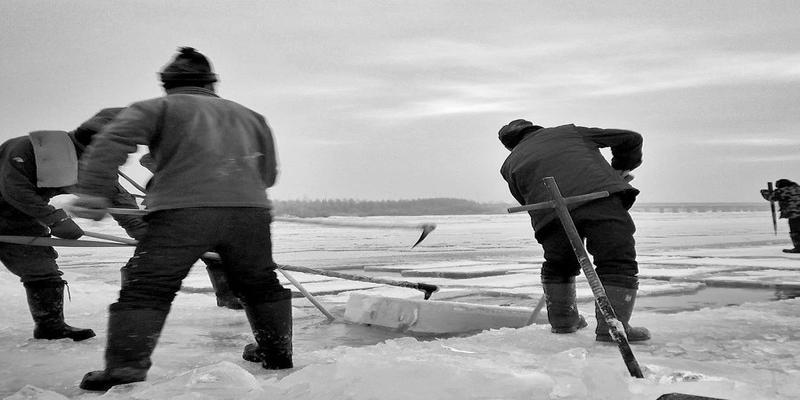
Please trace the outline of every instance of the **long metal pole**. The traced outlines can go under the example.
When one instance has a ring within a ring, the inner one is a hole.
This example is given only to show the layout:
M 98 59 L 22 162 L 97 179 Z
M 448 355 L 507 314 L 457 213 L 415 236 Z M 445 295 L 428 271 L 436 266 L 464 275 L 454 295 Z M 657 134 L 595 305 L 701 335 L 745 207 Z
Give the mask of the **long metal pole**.
M 546 298 L 544 294 L 542 296 L 535 307 L 533 312 L 532 312 L 526 325 L 530 325 L 534 323 L 538 315 L 539 314 L 546 303 Z
M 628 342 L 623 324 L 618 320 L 597 274 L 588 256 L 578 232 L 570 215 L 565 201 L 553 177 L 545 177 L 544 182 L 555 204 L 555 209 L 583 271 L 588 281 L 601 312 L 609 328 L 609 332 L 618 346 L 623 359 L 631 376 L 638 378 L 643 378 L 643 374 Z
M 348 280 L 361 281 L 408 288 L 422 291 L 426 300 L 430 298 L 431 294 L 439 291 L 439 286 L 430 284 L 405 281 L 400 281 L 378 278 L 369 277 L 360 275 L 324 270 L 298 266 L 276 264 L 277 268 L 282 270 L 306 273 L 326 276 Z M 92 237 L 114 241 L 123 244 L 135 246 L 138 242 L 132 239 L 120 237 L 112 235 L 84 231 L 84 235 Z M 206 252 L 203 256 L 211 259 L 220 260 L 220 256 L 216 253 L 212 252 Z
M 275 268 L 282 273 L 310 302 L 321 312 L 327 317 L 329 321 L 334 321 L 335 317 L 331 313 L 327 311 L 324 306 L 315 299 L 313 295 L 304 288 L 300 283 L 284 270 L 279 267 Z
M 315 299 L 313 295 L 304 288 L 302 284 L 281 268 L 276 265 L 277 268 L 301 293 L 305 297 L 322 313 L 331 321 L 335 320 L 335 317 L 320 303 Z M 135 246 L 138 242 L 135 240 L 106 234 L 84 231 L 84 234 L 91 237 L 114 241 L 124 244 Z M 219 254 L 212 252 L 206 252 L 203 256 L 211 259 L 220 260 Z
M 769 202 L 770 202 L 771 215 L 774 233 L 777 237 L 777 222 L 775 204 L 773 199 L 772 201 L 773 187 L 773 183 L 768 181 L 767 185 L 768 191 L 770 198 Z
M 130 177 L 124 173 L 118 170 L 118 174 L 132 185 L 143 193 L 146 193 L 146 189 L 143 187 Z
M 423 291 L 425 300 L 429 299 L 431 294 L 438 291 L 439 287 L 431 284 L 403 281 L 398 281 L 352 274 L 316 269 L 306 267 L 285 265 L 277 265 L 282 269 L 293 271 L 326 276 L 349 280 L 361 281 L 409 288 Z

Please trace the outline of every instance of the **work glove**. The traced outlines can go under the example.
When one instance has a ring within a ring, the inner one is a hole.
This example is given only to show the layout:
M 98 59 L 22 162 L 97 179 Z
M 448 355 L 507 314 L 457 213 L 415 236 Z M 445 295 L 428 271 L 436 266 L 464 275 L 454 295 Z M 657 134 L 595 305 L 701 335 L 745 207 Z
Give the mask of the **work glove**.
M 766 189 L 761 189 L 760 192 L 762 196 L 765 200 L 770 201 L 771 199 L 771 195 L 770 191 Z
M 141 241 L 147 231 L 147 223 L 143 221 L 140 217 L 135 217 L 124 219 L 119 216 L 115 216 L 115 218 L 120 224 L 124 229 L 129 236 L 137 241 Z
M 107 209 L 111 206 L 111 201 L 103 197 L 83 194 L 79 194 L 77 198 L 73 200 L 68 209 L 73 216 L 90 219 L 97 221 L 102 220 L 108 213 Z
M 84 231 L 67 215 L 65 211 L 61 209 L 58 209 L 46 217 L 44 221 L 49 228 L 52 235 L 64 239 L 77 239 L 84 235 Z
M 633 180 L 634 179 L 634 175 L 632 175 L 630 170 L 617 170 L 617 171 L 622 179 L 626 181 L 624 182 L 629 182 Z

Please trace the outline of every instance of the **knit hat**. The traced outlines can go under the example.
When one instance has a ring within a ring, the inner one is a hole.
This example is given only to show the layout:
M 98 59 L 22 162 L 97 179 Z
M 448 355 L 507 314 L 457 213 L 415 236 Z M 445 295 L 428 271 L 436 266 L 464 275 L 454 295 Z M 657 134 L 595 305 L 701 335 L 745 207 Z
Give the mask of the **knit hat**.
M 171 63 L 165 66 L 160 74 L 161 80 L 165 86 L 173 87 L 202 85 L 218 81 L 216 75 L 212 72 L 212 68 L 207 58 L 192 47 L 181 47 L 178 54 L 174 57 Z
M 534 125 L 529 121 L 522 119 L 518 119 L 510 122 L 499 130 L 498 137 L 501 142 L 507 149 L 512 150 L 522 139 L 526 133 L 543 128 L 540 126 Z
M 776 181 L 775 186 L 776 188 L 780 188 L 794 186 L 798 186 L 798 184 L 788 179 L 780 179 Z
M 75 130 L 74 135 L 77 142 L 85 147 L 90 144 L 93 136 L 100 131 L 103 127 L 114 119 L 124 108 L 117 107 L 115 108 L 105 108 L 101 110 L 92 117 L 83 123 Z

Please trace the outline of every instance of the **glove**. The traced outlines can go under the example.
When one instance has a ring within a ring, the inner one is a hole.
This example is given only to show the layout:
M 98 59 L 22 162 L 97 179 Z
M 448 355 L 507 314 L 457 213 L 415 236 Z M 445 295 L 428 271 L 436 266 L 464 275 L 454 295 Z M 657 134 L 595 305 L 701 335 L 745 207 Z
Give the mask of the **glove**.
M 770 191 L 766 189 L 761 189 L 760 192 L 762 196 L 765 200 L 770 201 L 771 199 L 771 195 Z
M 141 165 L 147 169 L 148 171 L 153 172 L 156 166 L 155 160 L 154 159 L 150 153 L 147 153 L 142 156 L 139 161 L 140 165 Z
M 97 221 L 101 220 L 107 215 L 107 208 L 111 207 L 111 202 L 106 198 L 98 196 L 80 194 L 71 204 L 68 209 L 73 216 L 90 219 Z
M 62 210 L 60 209 L 49 215 L 48 220 L 54 221 L 48 225 L 51 234 L 57 237 L 65 239 L 77 239 L 84 235 L 84 231 Z
M 634 175 L 632 175 L 630 170 L 619 170 L 617 171 L 622 178 L 625 182 L 629 182 L 633 180 L 634 179 Z
M 118 220 L 128 235 L 132 238 L 138 241 L 141 241 L 147 231 L 147 223 L 142 220 L 142 219 L 137 217 L 126 221 L 123 223 Z

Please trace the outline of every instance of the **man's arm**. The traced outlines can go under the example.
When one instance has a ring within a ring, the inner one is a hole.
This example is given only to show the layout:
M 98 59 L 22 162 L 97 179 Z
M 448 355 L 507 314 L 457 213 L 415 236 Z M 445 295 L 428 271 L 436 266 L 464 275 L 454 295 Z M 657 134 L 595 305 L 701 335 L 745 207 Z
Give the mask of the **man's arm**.
M 143 237 L 147 229 L 147 223 L 143 220 L 141 216 L 114 214 L 112 214 L 112 218 L 116 221 L 119 226 L 123 228 L 130 237 L 139 240 Z M 139 209 L 138 204 L 133 196 L 118 183 L 116 186 L 116 194 L 111 200 L 111 206 L 119 208 Z
M 50 200 L 38 194 L 36 185 L 37 179 L 37 171 L 32 147 L 28 141 L 20 141 L 16 148 L 11 151 L 9 156 L 0 170 L 0 191 L 5 201 L 15 208 L 47 225 L 50 220 L 57 210 L 49 204 Z
M 612 156 L 611 165 L 615 170 L 628 171 L 635 169 L 642 163 L 642 147 L 643 141 L 642 136 L 638 133 L 630 130 L 577 127 L 578 131 L 585 137 L 597 144 L 599 148 L 607 147 L 611 147 Z
M 272 187 L 276 182 L 278 173 L 277 164 L 277 157 L 275 147 L 274 139 L 270 128 L 263 117 L 259 115 L 259 119 L 262 124 L 262 144 L 264 156 L 263 163 L 263 179 L 267 188 Z
M 102 131 L 95 136 L 91 144 L 81 158 L 80 163 L 78 193 L 110 199 L 114 197 L 118 180 L 118 168 L 126 162 L 129 154 L 136 152 L 139 145 L 147 145 L 156 133 L 159 121 L 161 102 L 153 101 L 144 101 L 132 105 L 120 113 L 115 120 L 104 127 Z

